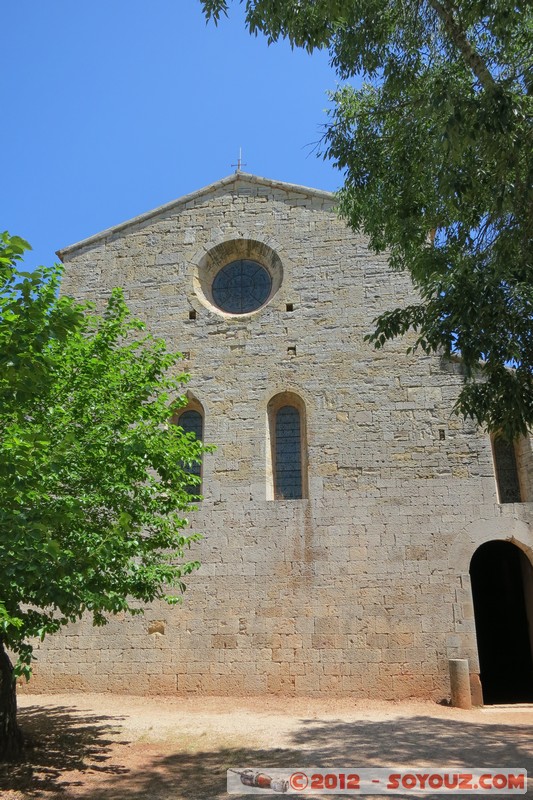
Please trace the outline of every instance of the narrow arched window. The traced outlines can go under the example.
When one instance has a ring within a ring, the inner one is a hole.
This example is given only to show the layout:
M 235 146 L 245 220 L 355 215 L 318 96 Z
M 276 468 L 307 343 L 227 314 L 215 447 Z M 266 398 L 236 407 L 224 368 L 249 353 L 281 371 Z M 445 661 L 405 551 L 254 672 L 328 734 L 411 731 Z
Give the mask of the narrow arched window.
M 266 493 L 270 498 L 291 500 L 305 498 L 307 494 L 307 480 L 305 450 L 306 446 L 305 437 L 305 409 L 302 400 L 292 393 L 284 393 L 273 398 L 269 404 L 268 414 L 270 438 L 270 452 L 272 483 L 272 489 Z
M 517 503 L 522 502 L 520 483 L 516 457 L 515 442 L 510 442 L 501 437 L 495 437 L 492 442 L 494 462 L 499 501 L 501 503 Z
M 275 434 L 275 492 L 276 498 L 285 499 L 297 499 L 302 498 L 302 481 L 301 436 L 300 414 L 297 408 L 287 405 L 278 409 L 276 413 Z
M 176 421 L 179 426 L 187 433 L 194 433 L 197 440 L 203 441 L 203 416 L 200 411 L 193 409 L 185 409 L 178 417 Z M 196 463 L 186 466 L 187 472 L 198 477 L 202 477 L 202 463 Z M 187 487 L 189 494 L 197 496 L 201 494 L 201 485 L 194 484 Z

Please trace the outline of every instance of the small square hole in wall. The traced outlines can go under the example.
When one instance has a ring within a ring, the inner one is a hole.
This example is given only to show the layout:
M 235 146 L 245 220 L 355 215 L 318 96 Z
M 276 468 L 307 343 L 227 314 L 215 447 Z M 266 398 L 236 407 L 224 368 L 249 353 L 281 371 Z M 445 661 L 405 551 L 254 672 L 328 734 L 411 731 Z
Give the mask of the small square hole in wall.
M 289 346 L 287 349 L 287 354 L 290 356 L 295 356 L 296 354 L 296 346 Z
M 196 320 L 197 316 L 197 314 L 196 310 L 190 310 L 189 313 L 189 320 Z
M 294 308 L 294 307 L 293 303 L 287 303 L 286 306 L 286 311 L 289 312 L 293 312 Z
M 182 352 L 183 360 L 190 360 L 190 351 L 184 351 Z
M 439 440 L 444 441 L 446 438 L 446 434 L 444 429 L 439 429 Z

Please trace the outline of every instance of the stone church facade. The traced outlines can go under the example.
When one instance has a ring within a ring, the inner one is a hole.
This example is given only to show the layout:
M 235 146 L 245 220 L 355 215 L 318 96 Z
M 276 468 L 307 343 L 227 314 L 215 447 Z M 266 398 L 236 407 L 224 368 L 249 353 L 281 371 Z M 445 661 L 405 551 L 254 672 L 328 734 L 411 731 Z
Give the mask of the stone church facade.
M 448 659 L 467 658 L 477 699 L 480 673 L 487 702 L 533 699 L 531 651 L 533 620 L 532 454 L 529 440 L 510 446 L 495 441 L 451 412 L 462 381 L 460 365 L 422 354 L 407 355 L 405 338 L 376 351 L 362 339 L 380 312 L 417 299 L 407 275 L 390 272 L 386 257 L 370 253 L 364 236 L 353 232 L 336 216 L 332 194 L 239 173 L 59 252 L 65 266 L 64 291 L 81 299 L 103 300 L 114 286 L 124 286 L 127 303 L 170 348 L 184 352 L 184 368 L 191 373 L 189 404 L 178 421 L 218 447 L 202 462 L 202 500 L 190 526 L 205 537 L 190 554 L 203 562 L 199 572 L 190 576 L 182 607 L 151 606 L 144 617 L 112 619 L 105 629 L 93 629 L 87 619 L 40 645 L 31 690 L 78 690 L 181 694 L 346 696 L 391 699 L 418 697 L 439 699 L 449 695 Z M 522 694 L 511 697 L 505 688 L 520 683 Z M 512 665 L 498 661 L 498 647 Z

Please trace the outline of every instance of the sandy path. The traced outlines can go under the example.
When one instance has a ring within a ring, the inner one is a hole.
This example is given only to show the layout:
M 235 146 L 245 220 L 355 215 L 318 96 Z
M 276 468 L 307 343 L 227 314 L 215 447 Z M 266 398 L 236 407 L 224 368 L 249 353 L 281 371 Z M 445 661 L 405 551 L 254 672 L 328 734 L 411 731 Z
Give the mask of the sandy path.
M 533 707 L 496 707 L 466 712 L 424 702 L 394 703 L 364 701 L 261 698 L 152 698 L 98 694 L 78 695 L 22 695 L 19 700 L 21 724 L 38 740 L 30 762 L 0 773 L 0 797 L 4 800 L 65 800 L 72 798 L 99 800 L 220 800 L 230 797 L 226 792 L 226 771 L 228 767 L 296 768 L 310 766 L 340 768 L 433 766 L 438 767 L 493 767 L 524 768 L 533 773 Z M 527 796 L 533 798 L 532 781 Z

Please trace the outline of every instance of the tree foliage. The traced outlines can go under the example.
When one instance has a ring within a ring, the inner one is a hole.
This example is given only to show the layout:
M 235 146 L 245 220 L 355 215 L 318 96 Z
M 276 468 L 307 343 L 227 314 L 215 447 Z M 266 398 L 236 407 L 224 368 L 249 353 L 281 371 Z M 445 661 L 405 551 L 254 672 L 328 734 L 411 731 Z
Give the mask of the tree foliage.
M 296 47 L 329 49 L 331 61 L 340 78 L 348 82 L 332 94 L 333 106 L 321 149 L 345 174 L 345 184 L 339 195 L 339 210 L 353 228 L 365 231 L 374 251 L 389 251 L 392 268 L 408 270 L 420 295 L 420 303 L 384 312 L 367 338 L 378 347 L 409 330 L 415 331 L 415 347 L 448 355 L 460 353 L 466 380 L 455 409 L 493 432 L 503 432 L 509 439 L 526 433 L 533 423 L 533 280 L 532 261 L 533 204 L 532 61 L 533 6 L 524 0 L 314 0 L 293 3 L 288 0 L 246 0 L 246 20 L 251 33 L 264 32 L 271 43 L 285 36 Z M 216 20 L 228 11 L 228 0 L 201 0 L 207 17 Z M 356 89 L 348 81 L 360 74 L 366 82 Z
M 188 376 L 176 370 L 180 355 L 167 352 L 165 343 L 143 332 L 143 325 L 131 317 L 119 290 L 114 290 L 101 317 L 66 297 L 57 298 L 61 267 L 41 268 L 30 274 L 18 271 L 15 264 L 28 246 L 24 240 L 4 234 L 0 240 L 0 561 L 0 754 L 14 728 L 8 711 L 10 672 L 4 646 L 19 656 L 13 675 L 31 673 L 32 639 L 52 633 L 88 612 L 96 625 L 104 624 L 109 614 L 121 612 L 139 613 L 142 605 L 156 599 L 176 603 L 184 588 L 183 577 L 199 566 L 195 560 L 183 561 L 184 551 L 198 536 L 187 532 L 183 512 L 190 507 L 189 487 L 200 482 L 186 468 L 199 461 L 205 448 L 177 425 L 168 424 L 173 411 L 184 403 L 183 388 Z

